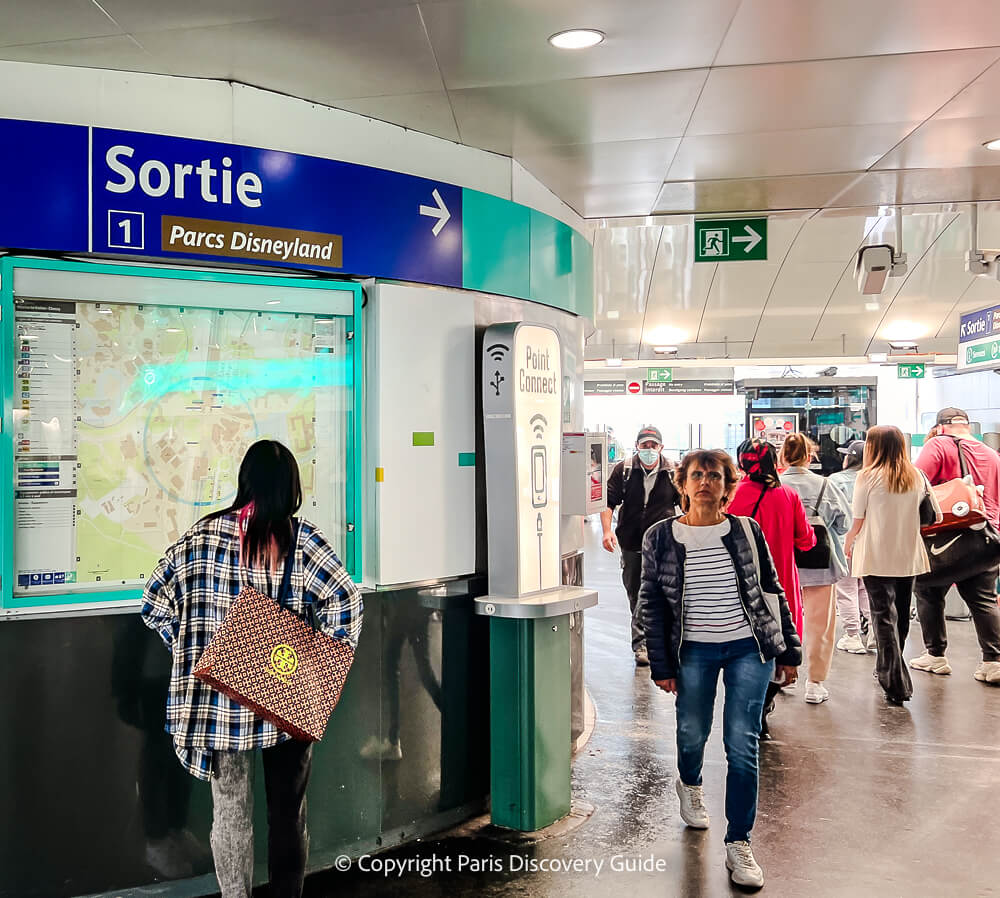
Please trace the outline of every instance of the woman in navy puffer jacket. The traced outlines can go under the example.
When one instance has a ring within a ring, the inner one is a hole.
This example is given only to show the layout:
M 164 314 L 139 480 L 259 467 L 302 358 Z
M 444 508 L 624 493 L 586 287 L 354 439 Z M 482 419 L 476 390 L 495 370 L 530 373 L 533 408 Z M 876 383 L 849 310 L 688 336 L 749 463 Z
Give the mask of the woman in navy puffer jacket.
M 726 863 L 735 884 L 762 887 L 764 876 L 750 849 L 750 834 L 756 815 L 758 776 L 758 739 L 766 687 L 775 672 L 788 683 L 794 682 L 801 659 L 801 645 L 763 533 L 755 521 L 723 512 L 739 476 L 731 458 L 721 450 L 695 450 L 685 457 L 674 477 L 686 514 L 654 524 L 644 536 L 641 593 L 652 678 L 662 690 L 676 695 L 678 775 L 675 787 L 680 800 L 681 817 L 691 827 L 706 829 L 710 821 L 704 806 L 701 775 L 705 745 L 712 727 L 715 694 L 720 670 L 725 688 L 723 727 L 728 767 L 726 789 Z

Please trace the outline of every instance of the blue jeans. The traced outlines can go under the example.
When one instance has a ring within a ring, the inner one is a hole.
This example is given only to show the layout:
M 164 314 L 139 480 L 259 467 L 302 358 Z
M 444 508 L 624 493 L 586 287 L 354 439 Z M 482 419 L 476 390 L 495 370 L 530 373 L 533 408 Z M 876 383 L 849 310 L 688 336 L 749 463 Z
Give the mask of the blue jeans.
M 774 661 L 762 662 L 756 642 L 752 637 L 725 643 L 682 643 L 676 698 L 678 768 L 681 781 L 688 786 L 701 785 L 704 750 L 712 726 L 719 671 L 722 671 L 724 684 L 723 739 L 727 758 L 726 803 L 727 830 L 725 842 L 749 840 L 756 814 L 758 787 L 758 751 L 761 717 L 766 690 L 774 670 Z

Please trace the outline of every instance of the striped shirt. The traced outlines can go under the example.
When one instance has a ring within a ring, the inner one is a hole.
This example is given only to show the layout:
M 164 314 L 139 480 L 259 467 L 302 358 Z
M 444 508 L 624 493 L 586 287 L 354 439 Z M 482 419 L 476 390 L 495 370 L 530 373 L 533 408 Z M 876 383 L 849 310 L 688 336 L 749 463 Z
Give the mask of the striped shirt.
M 141 612 L 145 624 L 158 633 L 172 654 L 172 668 L 166 708 L 166 731 L 172 734 L 176 754 L 187 771 L 205 781 L 211 777 L 213 751 L 242 751 L 273 746 L 290 738 L 271 724 L 194 677 L 191 671 L 215 634 L 230 605 L 244 586 L 251 586 L 265 595 L 273 595 L 280 582 L 280 571 L 269 577 L 267 570 L 241 568 L 237 513 L 232 513 L 208 522 L 198 522 L 167 550 L 146 584 Z M 314 605 L 319 630 L 356 648 L 361 627 L 362 597 L 322 532 L 306 520 L 300 520 L 291 577 L 291 595 L 283 605 L 300 616 L 305 616 L 307 603 Z
M 721 540 L 730 530 L 730 522 L 726 520 L 717 525 L 692 527 L 675 521 L 673 531 L 675 539 L 684 545 L 686 550 L 683 595 L 683 639 L 694 642 L 721 643 L 754 637 L 740 598 L 737 577 L 732 557 Z

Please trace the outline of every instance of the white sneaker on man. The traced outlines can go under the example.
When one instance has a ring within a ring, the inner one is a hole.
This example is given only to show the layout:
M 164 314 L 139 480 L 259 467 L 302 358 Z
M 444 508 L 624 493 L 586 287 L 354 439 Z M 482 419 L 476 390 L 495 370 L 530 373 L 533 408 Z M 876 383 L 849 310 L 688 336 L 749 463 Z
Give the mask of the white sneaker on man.
M 828 700 L 829 696 L 828 690 L 820 683 L 812 681 L 808 681 L 806 685 L 804 698 L 806 702 L 818 704 Z
M 697 829 L 705 829 L 709 827 L 710 819 L 704 804 L 703 786 L 688 786 L 678 777 L 675 784 L 675 788 L 680 801 L 680 816 L 688 826 Z
M 993 684 L 1000 684 L 1000 662 L 996 661 L 981 661 L 978 666 L 974 674 L 974 678 L 978 681 Z
M 945 656 L 934 656 L 926 651 L 923 654 L 909 661 L 909 666 L 914 669 L 941 675 L 946 675 L 951 674 L 952 669 Z
M 857 654 L 866 654 L 866 648 L 860 636 L 858 635 L 849 635 L 845 634 L 836 644 L 837 649 L 845 652 Z
M 764 877 L 762 869 L 757 863 L 753 855 L 750 843 L 746 841 L 726 842 L 726 866 L 731 872 L 731 879 L 737 885 L 760 888 L 764 886 Z

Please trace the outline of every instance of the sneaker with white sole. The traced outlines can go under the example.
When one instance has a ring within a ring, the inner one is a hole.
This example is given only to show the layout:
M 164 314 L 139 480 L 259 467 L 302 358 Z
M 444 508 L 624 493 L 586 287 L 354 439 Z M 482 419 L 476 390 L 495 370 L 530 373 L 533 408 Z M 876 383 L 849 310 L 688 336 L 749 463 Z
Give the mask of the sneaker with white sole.
M 978 681 L 993 684 L 1000 684 L 1000 662 L 996 661 L 981 661 L 978 666 L 974 674 L 974 678 Z
M 909 666 L 914 669 L 941 675 L 946 675 L 951 674 L 952 669 L 945 656 L 934 656 L 926 651 L 923 654 L 909 661 Z
M 822 683 L 808 681 L 806 685 L 805 694 L 805 702 L 819 704 L 829 699 L 829 691 L 824 687 Z
M 705 829 L 709 827 L 710 819 L 704 804 L 703 786 L 688 786 L 678 777 L 675 784 L 675 788 L 680 801 L 680 816 L 688 826 L 697 829 Z
M 726 865 L 731 873 L 731 879 L 736 885 L 760 888 L 764 886 L 764 875 L 762 870 L 755 859 L 749 842 L 745 841 L 726 842 Z
M 836 649 L 855 654 L 866 654 L 867 650 L 864 643 L 859 635 L 849 635 L 845 634 L 836 644 Z

